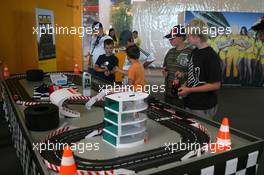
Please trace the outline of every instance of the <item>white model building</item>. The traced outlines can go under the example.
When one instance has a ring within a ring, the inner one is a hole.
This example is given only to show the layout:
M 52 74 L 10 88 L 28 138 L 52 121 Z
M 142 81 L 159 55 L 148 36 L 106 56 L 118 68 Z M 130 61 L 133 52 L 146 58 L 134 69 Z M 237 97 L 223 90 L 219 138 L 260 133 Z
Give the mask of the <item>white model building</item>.
M 145 113 L 141 113 L 149 107 L 143 100 L 148 97 L 148 93 L 136 92 L 121 92 L 123 93 L 118 93 L 106 96 L 105 103 L 104 125 L 105 124 L 103 131 L 103 140 L 113 146 L 117 148 L 127 148 L 139 145 L 144 143 L 144 139 L 146 135 L 146 125 L 147 117 Z

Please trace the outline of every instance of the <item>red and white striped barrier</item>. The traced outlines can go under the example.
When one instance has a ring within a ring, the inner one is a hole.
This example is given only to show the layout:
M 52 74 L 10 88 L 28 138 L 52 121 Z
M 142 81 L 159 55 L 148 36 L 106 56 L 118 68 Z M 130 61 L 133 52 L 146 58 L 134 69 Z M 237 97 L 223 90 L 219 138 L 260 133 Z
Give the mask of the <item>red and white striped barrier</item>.
M 206 127 L 205 127 L 201 124 L 196 121 L 197 120 L 191 119 L 186 119 L 192 122 L 195 122 L 189 125 L 193 126 L 197 128 L 206 134 L 208 134 L 208 131 Z
M 122 175 L 130 175 L 135 174 L 135 172 L 130 170 L 124 169 L 117 169 L 113 170 L 107 170 L 99 171 L 81 170 L 77 170 L 77 175 Z M 69 126 L 64 126 L 68 124 L 66 121 L 61 127 L 54 131 L 49 133 L 43 140 L 42 142 L 46 142 L 47 141 L 51 138 L 57 135 L 76 128 L 77 127 Z M 54 164 L 45 159 L 43 159 L 43 160 L 45 164 L 49 169 L 54 171 L 58 173 L 60 170 L 60 166 Z M 86 138 L 95 136 L 102 133 L 102 129 L 99 129 L 95 130 L 86 136 Z
M 135 172 L 130 170 L 124 169 L 117 169 L 115 170 L 110 170 L 98 171 L 82 170 L 77 170 L 77 175 L 130 175 L 135 174 Z M 59 173 L 60 170 L 60 166 L 50 163 L 46 160 L 44 158 L 44 162 L 49 169 L 54 171 L 58 173 Z
M 117 175 L 115 172 L 115 170 L 99 171 L 89 171 L 81 170 L 77 170 L 77 174 L 80 175 Z
M 19 74 L 15 75 L 10 75 L 12 76 L 7 79 L 19 79 L 26 78 L 26 74 Z
M 54 164 L 50 163 L 46 160 L 44 158 L 44 162 L 47 167 L 51 170 L 56 171 L 54 172 L 59 172 L 60 168 L 61 167 Z
M 67 99 L 69 100 L 89 100 L 93 97 L 91 96 L 73 96 L 69 98 Z
M 89 138 L 96 136 L 102 133 L 103 129 L 102 131 L 102 128 L 95 130 L 90 133 L 85 137 L 86 139 Z
M 45 74 L 45 76 L 49 76 L 54 74 L 58 74 L 71 75 L 76 75 L 72 72 L 49 72 Z
M 39 104 L 49 104 L 52 102 L 41 102 L 27 101 L 21 101 L 20 100 L 16 101 L 17 106 L 18 105 L 27 106 L 33 106 Z
M 76 127 L 70 126 L 63 126 L 68 124 L 66 123 L 64 124 L 59 128 L 56 130 L 49 133 L 42 141 L 42 142 L 46 142 L 47 141 L 51 138 L 55 136 L 71 130 L 74 129 L 76 129 Z

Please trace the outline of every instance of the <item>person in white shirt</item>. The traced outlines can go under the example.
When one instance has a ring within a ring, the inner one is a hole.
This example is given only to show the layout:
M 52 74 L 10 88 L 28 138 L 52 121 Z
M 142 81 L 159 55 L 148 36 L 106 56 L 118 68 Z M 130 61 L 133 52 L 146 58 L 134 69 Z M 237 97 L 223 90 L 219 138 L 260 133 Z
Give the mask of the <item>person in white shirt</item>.
M 94 22 L 92 26 L 93 30 L 93 34 L 92 38 L 90 52 L 89 50 L 88 56 L 89 56 L 91 60 L 89 60 L 90 62 L 90 66 L 93 67 L 97 60 L 99 56 L 105 54 L 104 45 L 104 41 L 107 39 L 113 39 L 109 36 L 104 34 L 103 27 L 103 26 L 100 22 L 96 21 L 97 22 Z

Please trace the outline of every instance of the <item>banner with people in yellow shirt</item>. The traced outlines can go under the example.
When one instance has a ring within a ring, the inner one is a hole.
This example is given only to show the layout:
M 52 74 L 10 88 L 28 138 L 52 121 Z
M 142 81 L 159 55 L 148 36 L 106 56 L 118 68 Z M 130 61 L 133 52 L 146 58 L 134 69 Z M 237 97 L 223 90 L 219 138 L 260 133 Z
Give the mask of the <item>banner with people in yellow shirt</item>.
M 188 24 L 188 22 L 195 18 L 201 19 L 207 22 L 209 28 L 202 30 L 203 34 L 206 32 L 210 37 L 209 43 L 213 49 L 217 52 L 221 60 L 222 72 L 222 76 L 223 84 L 235 85 L 248 86 L 263 86 L 264 80 L 264 38 L 260 36 L 262 36 L 264 31 L 258 30 L 254 30 L 254 26 L 262 19 L 263 20 L 264 13 L 228 12 L 218 12 L 196 11 L 186 11 L 185 16 L 185 24 Z

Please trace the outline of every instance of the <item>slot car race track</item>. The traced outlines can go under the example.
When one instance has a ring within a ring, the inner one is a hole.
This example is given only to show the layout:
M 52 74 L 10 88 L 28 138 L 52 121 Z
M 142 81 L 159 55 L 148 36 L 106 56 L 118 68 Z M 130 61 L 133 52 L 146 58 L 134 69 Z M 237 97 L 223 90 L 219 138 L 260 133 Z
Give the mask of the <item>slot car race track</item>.
M 121 168 L 138 172 L 147 169 L 156 167 L 173 162 L 179 161 L 191 151 L 203 153 L 201 150 L 175 150 L 173 151 L 165 148 L 165 146 L 162 146 L 146 151 L 106 160 L 95 160 L 85 159 L 74 155 L 78 170 L 101 171 L 119 169 Z M 158 123 L 165 126 L 181 135 L 181 143 L 196 143 L 204 146 L 204 143 L 210 143 L 210 137 L 207 132 L 206 128 L 205 128 L 191 118 L 183 116 L 177 116 L 176 110 L 172 107 L 166 104 L 160 102 L 151 97 L 148 98 L 149 107 L 147 111 L 148 117 Z M 95 137 L 100 137 L 102 132 L 103 123 L 97 124 L 97 125 L 75 129 L 74 129 L 61 133 L 44 141 L 52 143 L 66 143 L 68 144 L 75 143 L 83 139 L 94 131 L 98 131 L 98 134 L 92 136 Z M 10 89 L 12 95 L 15 100 L 28 100 L 33 101 L 22 85 L 20 84 L 19 79 L 26 78 L 22 75 L 14 77 L 12 77 L 6 80 L 8 88 Z M 62 150 L 44 150 L 41 154 L 42 157 L 51 164 L 56 166 L 60 166 L 62 154 Z M 84 104 L 83 100 L 76 102 L 72 102 L 75 104 Z

